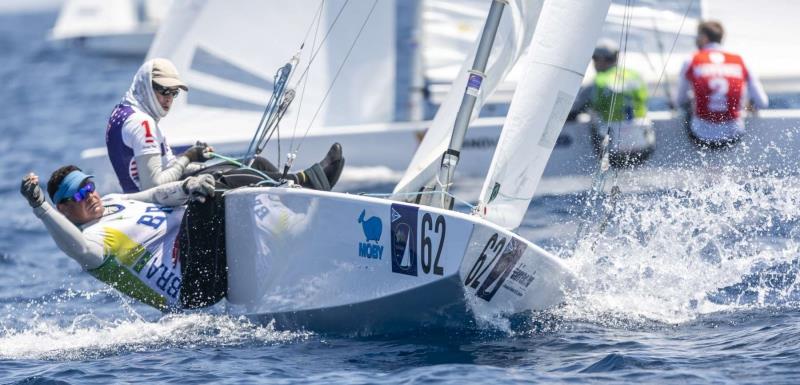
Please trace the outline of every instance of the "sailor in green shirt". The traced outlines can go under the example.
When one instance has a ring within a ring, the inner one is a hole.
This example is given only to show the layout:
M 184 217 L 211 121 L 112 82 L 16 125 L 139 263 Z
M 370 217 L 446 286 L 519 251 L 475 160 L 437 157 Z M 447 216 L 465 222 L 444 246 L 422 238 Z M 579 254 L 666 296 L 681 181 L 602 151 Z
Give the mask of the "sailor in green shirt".
M 644 160 L 654 148 L 655 137 L 651 122 L 647 118 L 647 106 L 648 92 L 646 84 L 638 73 L 630 69 L 617 67 L 619 50 L 615 42 L 602 38 L 595 49 L 592 57 L 596 75 L 592 83 L 581 89 L 571 110 L 568 120 L 573 120 L 579 112 L 588 112 L 591 117 L 592 135 L 598 150 L 602 150 L 603 140 L 610 134 L 609 150 L 612 162 L 622 164 Z

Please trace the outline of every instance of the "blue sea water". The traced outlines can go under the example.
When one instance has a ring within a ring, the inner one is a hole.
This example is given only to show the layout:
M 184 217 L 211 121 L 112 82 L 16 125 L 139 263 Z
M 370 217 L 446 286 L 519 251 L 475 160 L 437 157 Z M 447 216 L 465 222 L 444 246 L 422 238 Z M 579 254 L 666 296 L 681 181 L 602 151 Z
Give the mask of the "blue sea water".
M 614 204 L 606 232 L 591 231 L 578 241 L 574 237 L 580 221 L 602 221 L 602 216 L 586 213 L 585 194 L 546 196 L 534 200 L 519 233 L 561 256 L 582 277 L 578 288 L 559 309 L 515 322 L 482 325 L 479 331 L 461 332 L 421 331 L 402 335 L 359 337 L 321 335 L 300 330 L 285 330 L 219 314 L 164 315 L 130 301 L 91 278 L 57 248 L 18 192 L 19 179 L 30 170 L 46 177 L 58 165 L 77 162 L 80 149 L 102 145 L 106 116 L 127 86 L 141 59 L 96 56 L 51 48 L 43 38 L 56 17 L 54 13 L 0 14 L 0 173 L 0 375 L 0 384 L 208 383 L 349 384 L 462 383 L 510 384 L 515 383 L 800 383 L 800 260 L 800 183 L 793 179 L 759 175 L 687 180 L 685 188 L 625 193 Z M 371 186 L 383 191 L 389 186 Z

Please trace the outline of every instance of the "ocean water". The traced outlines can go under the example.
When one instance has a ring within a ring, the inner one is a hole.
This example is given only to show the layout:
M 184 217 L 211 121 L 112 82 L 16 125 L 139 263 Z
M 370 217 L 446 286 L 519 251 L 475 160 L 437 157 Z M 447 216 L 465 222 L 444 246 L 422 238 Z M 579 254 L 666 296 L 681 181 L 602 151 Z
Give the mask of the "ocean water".
M 19 194 L 19 179 L 31 170 L 45 177 L 58 165 L 77 162 L 80 149 L 102 145 L 106 116 L 127 86 L 141 59 L 96 56 L 51 48 L 43 38 L 56 17 L 54 12 L 0 15 L 0 187 L 0 384 L 218 383 L 339 384 L 468 383 L 502 384 L 523 383 L 800 383 L 800 201 L 800 182 L 795 178 L 720 172 L 715 178 L 687 177 L 681 188 L 630 190 L 613 199 L 596 202 L 585 193 L 539 197 L 533 202 L 519 233 L 562 257 L 582 278 L 563 307 L 506 325 L 483 325 L 479 330 L 459 332 L 423 331 L 401 335 L 358 337 L 324 335 L 257 324 L 220 314 L 164 315 L 122 297 L 81 271 L 77 264 L 60 252 Z M 367 188 L 385 192 L 389 184 L 372 184 Z M 582 222 L 590 224 L 581 237 L 575 236 Z

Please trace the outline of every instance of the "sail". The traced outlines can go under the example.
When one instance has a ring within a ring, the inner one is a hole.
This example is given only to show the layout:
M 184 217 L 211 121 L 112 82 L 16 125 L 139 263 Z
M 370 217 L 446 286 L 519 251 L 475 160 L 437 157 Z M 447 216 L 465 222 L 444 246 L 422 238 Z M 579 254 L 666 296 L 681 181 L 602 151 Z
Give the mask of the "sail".
M 486 179 L 480 197 L 478 208 L 479 215 L 499 225 L 511 229 L 518 227 L 532 198 L 579 87 L 594 47 L 600 34 L 610 1 L 559 0 L 546 2 L 530 47 L 521 63 L 524 70 L 513 99 Z
M 99 35 L 128 33 L 137 29 L 139 23 L 134 2 L 130 0 L 67 0 L 63 5 L 50 36 L 55 39 L 64 39 L 82 37 L 89 37 Z
M 373 5 L 373 1 L 278 1 L 210 0 L 202 1 L 176 0 L 151 47 L 148 57 L 165 57 L 172 60 L 190 88 L 188 94 L 179 96 L 173 111 L 162 122 L 172 141 L 186 143 L 196 138 L 218 143 L 252 136 L 272 91 L 275 72 L 297 53 L 305 37 L 305 47 L 300 54 L 300 64 L 291 84 L 298 80 L 325 36 L 330 31 L 307 75 L 307 83 L 297 83 L 297 96 L 281 122 L 282 137 L 295 131 L 301 137 L 313 121 L 312 131 L 327 126 L 351 125 L 388 122 L 394 119 L 395 54 L 395 1 L 378 1 L 358 39 L 359 32 Z M 338 73 L 338 79 L 328 95 L 329 87 Z M 321 13 L 318 29 L 314 21 Z
M 422 0 L 420 31 L 421 60 L 429 101 L 434 104 L 439 105 L 444 101 L 451 88 L 452 82 L 458 75 L 464 61 L 472 50 L 476 39 L 479 38 L 487 15 L 488 4 L 487 0 Z M 510 102 L 517 79 L 516 75 L 519 71 L 514 68 L 510 70 L 496 87 L 492 98 L 488 102 Z
M 427 131 L 403 177 L 394 189 L 395 199 L 408 199 L 407 193 L 416 192 L 435 178 L 441 157 L 448 145 L 451 137 L 453 124 L 458 111 L 467 81 L 468 74 L 467 70 L 473 62 L 478 42 L 473 45 L 472 51 L 462 65 L 459 75 L 455 80 L 446 100 L 440 107 L 430 127 Z M 486 70 L 486 77 L 483 81 L 473 113 L 473 118 L 498 84 L 515 64 L 532 37 L 542 6 L 543 0 L 517 0 L 509 2 L 501 20 Z

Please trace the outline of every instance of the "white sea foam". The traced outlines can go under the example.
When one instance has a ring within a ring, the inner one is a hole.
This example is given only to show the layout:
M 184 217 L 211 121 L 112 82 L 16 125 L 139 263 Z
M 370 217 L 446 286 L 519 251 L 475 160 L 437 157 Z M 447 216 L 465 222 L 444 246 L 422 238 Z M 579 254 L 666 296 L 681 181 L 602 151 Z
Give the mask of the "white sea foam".
M 595 215 L 595 229 L 578 241 L 576 249 L 560 252 L 581 279 L 580 287 L 571 297 L 561 313 L 567 318 L 617 322 L 620 318 L 631 321 L 653 320 L 666 323 L 680 323 L 692 320 L 701 314 L 750 306 L 770 306 L 774 300 L 796 295 L 794 286 L 776 289 L 765 284 L 751 289 L 760 292 L 756 301 L 741 302 L 736 298 L 726 301 L 712 300 L 717 290 L 741 283 L 744 277 L 770 267 L 795 261 L 800 253 L 799 228 L 788 229 L 800 215 L 800 183 L 797 179 L 766 176 L 744 176 L 728 170 L 682 179 L 680 186 L 653 194 L 622 194 L 614 205 L 609 200 L 605 204 L 607 212 L 612 212 L 607 229 L 601 233 L 598 228 L 603 216 Z M 662 177 L 676 179 L 674 175 Z
M 32 322 L 31 327 L 24 330 L 4 330 L 0 335 L 0 357 L 7 359 L 59 359 L 71 360 L 117 353 L 121 351 L 144 351 L 168 347 L 191 347 L 200 345 L 227 346 L 249 343 L 264 344 L 281 343 L 307 338 L 309 333 L 276 330 L 271 323 L 265 326 L 255 325 L 244 319 L 220 315 L 198 314 L 165 316 L 156 322 L 149 322 L 141 319 L 110 321 L 106 321 L 92 315 L 75 317 L 69 326 L 61 326 L 51 322 L 38 320 Z

